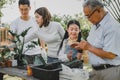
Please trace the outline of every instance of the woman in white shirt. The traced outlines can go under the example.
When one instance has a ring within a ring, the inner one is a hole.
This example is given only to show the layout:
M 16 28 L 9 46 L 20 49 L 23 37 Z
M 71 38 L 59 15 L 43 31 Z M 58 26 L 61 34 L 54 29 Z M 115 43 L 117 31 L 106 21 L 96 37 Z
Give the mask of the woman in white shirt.
M 39 26 L 39 29 L 33 33 L 30 33 L 33 35 L 27 36 L 26 35 L 26 40 L 25 42 L 29 41 L 37 37 L 41 40 L 45 42 L 47 44 L 48 50 L 48 60 L 47 58 L 48 63 L 51 62 L 58 60 L 57 52 L 61 42 L 63 38 L 65 32 L 63 27 L 62 27 L 60 23 L 51 21 L 51 15 L 47 8 L 43 7 L 41 7 L 37 9 L 34 14 L 35 14 L 36 21 Z

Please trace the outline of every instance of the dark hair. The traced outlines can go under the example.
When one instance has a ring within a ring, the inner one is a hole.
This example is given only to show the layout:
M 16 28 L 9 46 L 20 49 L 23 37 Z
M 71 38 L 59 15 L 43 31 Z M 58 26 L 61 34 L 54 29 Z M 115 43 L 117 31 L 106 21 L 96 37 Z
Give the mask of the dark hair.
M 26 5 L 30 6 L 30 1 L 28 0 L 19 0 L 18 4 L 19 6 L 22 5 Z
M 75 24 L 78 25 L 78 26 L 80 30 L 80 25 L 79 21 L 72 19 L 74 20 L 70 20 L 67 25 L 67 27 L 68 29 L 71 24 Z M 64 38 L 63 38 L 59 48 L 58 52 L 58 54 L 63 45 L 63 41 L 69 37 L 67 30 L 66 29 L 64 36 Z M 79 32 L 77 42 L 80 42 L 81 40 L 81 36 L 82 38 L 81 32 Z M 78 51 L 81 52 L 81 51 L 82 50 Z
M 47 8 L 45 7 L 41 7 L 37 9 L 36 8 L 35 13 L 37 13 L 42 16 L 43 20 L 43 24 L 39 27 L 45 26 L 45 27 L 49 25 L 47 24 L 49 24 L 51 19 L 51 15 Z
M 79 28 L 80 30 L 80 25 L 79 21 L 75 20 L 70 20 L 67 25 L 67 27 L 68 29 L 71 24 L 76 24 Z M 79 32 L 78 39 L 77 41 L 80 42 L 81 36 L 81 32 Z M 66 36 L 65 39 L 69 37 L 67 36 Z M 66 34 L 68 35 L 68 32 L 66 30 L 67 33 Z

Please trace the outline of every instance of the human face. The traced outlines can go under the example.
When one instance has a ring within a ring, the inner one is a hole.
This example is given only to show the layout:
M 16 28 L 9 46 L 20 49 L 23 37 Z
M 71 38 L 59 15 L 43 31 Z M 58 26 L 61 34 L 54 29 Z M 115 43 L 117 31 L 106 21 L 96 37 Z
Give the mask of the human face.
M 87 18 L 91 23 L 96 24 L 100 21 L 101 17 L 100 19 L 100 15 L 98 9 L 96 8 L 92 10 L 88 7 L 84 7 L 84 13 Z
M 75 24 L 70 24 L 67 30 L 68 32 L 68 34 L 71 40 L 72 39 L 73 40 L 78 38 L 78 35 L 80 31 L 79 26 Z
M 85 15 L 86 18 L 90 18 L 94 13 L 97 9 L 96 7 L 95 9 L 91 11 L 88 15 Z
M 35 16 L 37 24 L 40 26 L 43 24 L 43 17 L 37 13 L 35 13 Z
M 31 8 L 31 7 L 25 4 L 26 5 L 19 5 L 19 9 L 21 13 L 21 15 L 24 19 L 24 17 L 28 17 L 29 16 L 29 12 Z

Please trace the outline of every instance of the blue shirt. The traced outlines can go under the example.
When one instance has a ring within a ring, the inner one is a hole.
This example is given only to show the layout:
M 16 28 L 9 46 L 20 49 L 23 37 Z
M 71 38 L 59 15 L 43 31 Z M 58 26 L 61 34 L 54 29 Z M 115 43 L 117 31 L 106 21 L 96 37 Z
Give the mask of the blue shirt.
M 89 55 L 90 63 L 94 65 L 105 64 L 120 65 L 120 25 L 117 21 L 113 19 L 109 13 L 107 13 L 107 14 L 99 24 L 101 25 L 96 29 L 96 25 L 93 25 L 93 27 L 91 29 L 88 37 L 87 40 L 90 44 L 93 44 L 91 45 L 98 48 L 102 48 L 104 51 L 113 52 L 111 53 L 115 54 L 119 56 L 113 59 L 109 59 L 105 58 L 104 59 L 98 56 L 97 56 L 94 54 L 90 52 L 89 51 Z

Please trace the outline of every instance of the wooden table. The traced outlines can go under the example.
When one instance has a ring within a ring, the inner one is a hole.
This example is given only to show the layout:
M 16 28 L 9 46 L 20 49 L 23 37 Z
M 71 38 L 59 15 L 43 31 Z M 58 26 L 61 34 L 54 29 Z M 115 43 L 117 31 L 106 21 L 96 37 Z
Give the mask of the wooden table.
M 1 76 L 0 80 L 3 80 L 2 75 L 3 74 L 7 74 L 13 76 L 17 76 L 22 78 L 26 80 L 40 80 L 38 79 L 37 79 L 32 76 L 28 76 L 27 74 L 27 70 L 26 70 L 15 68 L 9 67 L 11 68 L 1 68 L 0 66 L 0 78 Z

